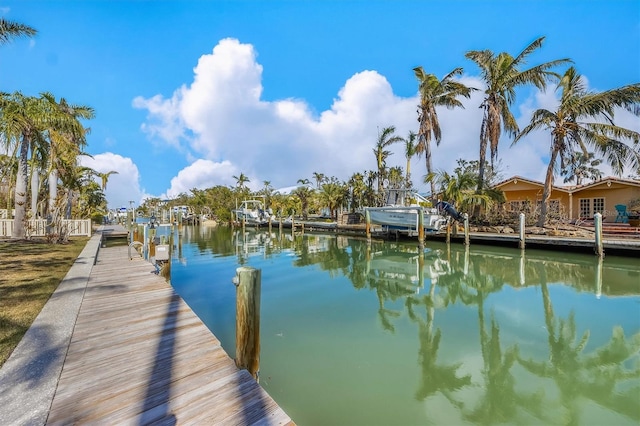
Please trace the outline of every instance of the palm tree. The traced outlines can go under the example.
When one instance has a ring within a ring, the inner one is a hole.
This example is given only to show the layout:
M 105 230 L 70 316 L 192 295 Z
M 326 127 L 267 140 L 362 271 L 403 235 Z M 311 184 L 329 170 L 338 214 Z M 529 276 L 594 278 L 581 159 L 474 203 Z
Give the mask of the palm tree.
M 81 150 L 86 144 L 86 134 L 90 131 L 79 123 L 79 119 L 93 119 L 95 115 L 93 108 L 83 105 L 71 105 L 62 97 L 58 102 L 51 93 L 43 93 L 42 97 L 47 102 L 53 117 L 46 129 L 48 162 L 49 205 L 48 209 L 49 214 L 53 214 L 56 202 L 59 174 L 76 167 L 78 156 L 83 154 Z M 107 187 L 105 180 L 103 190 Z
M 417 152 L 417 146 L 415 140 L 417 136 L 413 131 L 410 131 L 407 138 L 404 139 L 405 145 L 406 169 L 406 184 L 408 187 L 412 187 L 411 180 L 411 159 Z
M 245 188 L 245 184 L 249 182 L 250 182 L 250 180 L 245 174 L 241 172 L 239 176 L 232 176 L 236 181 L 236 186 L 241 190 Z
M 487 149 L 489 145 L 492 165 L 497 156 L 499 139 L 503 128 L 512 137 L 516 135 L 519 129 L 516 121 L 509 108 L 515 100 L 515 89 L 526 84 L 533 84 L 539 89 L 544 89 L 548 80 L 559 75 L 549 70 L 556 66 L 569 62 L 569 59 L 561 59 L 548 62 L 521 71 L 520 67 L 525 64 L 528 56 L 543 45 L 544 37 L 540 37 L 530 44 L 514 58 L 509 54 L 505 52 L 495 55 L 491 50 L 470 51 L 464 55 L 480 67 L 482 77 L 486 84 L 485 97 L 481 105 L 484 112 L 480 133 L 479 179 L 476 191 L 480 192 L 484 189 L 485 181 L 484 177 Z
M 320 200 L 325 206 L 329 208 L 331 218 L 337 219 L 337 209 L 343 201 L 344 197 L 344 191 L 342 185 L 334 181 L 331 181 L 322 185 L 319 195 Z
M 402 141 L 402 138 L 398 136 L 393 136 L 395 130 L 395 126 L 391 126 L 383 128 L 382 132 L 378 134 L 378 139 L 375 147 L 373 151 L 376 158 L 378 173 L 377 179 L 378 181 L 378 197 L 382 196 L 383 190 L 383 181 L 386 175 L 386 160 L 392 153 L 385 148 L 387 148 L 394 143 Z
M 498 190 L 485 189 L 480 195 L 474 189 L 477 183 L 477 179 L 476 175 L 469 171 L 457 167 L 452 175 L 445 171 L 441 171 L 425 176 L 425 183 L 429 182 L 437 185 L 439 197 L 440 198 L 455 206 L 461 212 L 465 211 L 469 212 L 473 206 L 478 205 L 486 209 L 491 206 L 494 202 L 504 202 L 504 194 Z
M 361 173 L 354 173 L 351 177 L 348 182 L 349 192 L 351 196 L 351 211 L 355 211 L 356 209 L 365 206 L 365 198 L 367 187 L 364 181 L 364 175 Z
M 596 180 L 602 178 L 603 173 L 597 168 L 603 161 L 600 159 L 596 159 L 594 153 L 590 152 L 586 155 L 580 151 L 578 151 L 571 155 L 568 162 L 570 164 L 566 165 L 561 172 L 561 174 L 566 176 L 564 180 L 565 183 L 575 180 L 577 186 L 581 185 L 584 178 L 585 179 Z
M 622 174 L 625 166 L 629 165 L 635 170 L 640 170 L 640 133 L 614 125 L 613 117 L 616 108 L 625 108 L 635 115 L 640 117 L 640 84 L 634 84 L 598 93 L 588 92 L 581 75 L 577 73 L 574 67 L 570 67 L 561 78 L 556 90 L 561 90 L 560 104 L 554 112 L 544 109 L 539 109 L 534 112 L 529 125 L 516 136 L 513 143 L 517 143 L 522 137 L 537 129 L 551 130 L 552 141 L 550 158 L 545 179 L 541 210 L 537 226 L 544 226 L 546 218 L 556 162 L 559 156 L 562 165 L 576 152 L 581 151 L 586 157 L 588 153 L 587 147 L 591 147 L 611 165 L 615 173 Z M 627 145 L 626 141 L 633 142 L 633 146 Z
M 37 34 L 37 30 L 33 28 L 23 24 L 12 21 L 9 21 L 3 18 L 0 18 L 0 45 L 6 44 L 10 41 L 15 38 L 22 37 L 31 37 Z
M 388 178 L 389 184 L 391 188 L 400 188 L 403 184 L 403 171 L 401 167 L 400 166 L 396 166 L 396 167 L 391 168 L 388 173 Z
M 313 177 L 316 181 L 316 188 L 320 190 L 320 186 L 324 181 L 326 177 L 325 176 L 323 173 L 315 172 L 313 173 Z
M 106 190 L 108 181 L 110 175 L 115 174 L 120 174 L 116 171 L 111 171 L 104 173 L 96 172 L 96 176 L 100 178 L 101 180 L 101 187 L 102 191 Z
M 23 239 L 26 235 L 25 228 L 27 197 L 28 175 L 28 152 L 34 141 L 42 137 L 42 122 L 50 118 L 50 111 L 45 108 L 41 98 L 27 97 L 18 92 L 11 95 L 3 94 L 0 100 L 0 108 L 2 112 L 0 125 L 5 141 L 16 141 L 18 148 L 18 165 L 16 179 L 14 203 L 15 212 L 12 239 Z
M 459 82 L 453 81 L 454 77 L 463 73 L 463 68 L 457 67 L 440 80 L 433 74 L 427 74 L 421 66 L 413 69 L 419 84 L 420 104 L 418 108 L 418 120 L 419 124 L 418 141 L 416 152 L 419 156 L 425 154 L 427 175 L 433 173 L 432 166 L 431 143 L 432 137 L 438 146 L 441 141 L 442 134 L 436 108 L 438 106 L 444 106 L 450 109 L 457 107 L 465 108 L 458 98 L 461 96 L 469 98 L 472 91 L 478 89 L 470 88 Z M 434 197 L 435 191 L 435 184 L 431 183 L 431 196 Z
M 298 197 L 301 203 L 301 208 L 303 220 L 307 220 L 308 218 L 309 206 L 309 202 L 311 197 L 313 193 L 313 190 L 307 186 L 300 186 L 293 191 L 292 194 Z

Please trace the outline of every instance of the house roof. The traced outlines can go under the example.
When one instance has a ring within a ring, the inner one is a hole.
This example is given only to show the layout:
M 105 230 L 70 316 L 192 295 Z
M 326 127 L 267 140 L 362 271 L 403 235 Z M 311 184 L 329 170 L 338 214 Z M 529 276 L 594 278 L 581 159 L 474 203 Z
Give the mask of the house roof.
M 513 176 L 494 185 L 494 188 L 499 188 L 510 183 L 525 182 L 543 188 L 545 183 L 534 180 L 522 177 L 523 176 Z M 552 185 L 552 189 L 565 192 L 570 192 L 572 188 L 568 187 L 561 187 Z
M 598 186 L 603 185 L 611 186 L 611 183 L 616 183 L 620 184 L 633 186 L 640 187 L 640 180 L 626 179 L 609 176 L 599 180 L 582 185 L 575 187 L 574 192 L 586 189 L 593 188 Z
M 577 186 L 576 185 L 566 186 L 558 186 L 552 185 L 552 189 L 569 193 L 573 193 L 597 187 L 601 185 L 606 185 L 610 187 L 612 183 L 640 187 L 640 180 L 620 178 L 611 176 L 608 176 L 593 182 Z M 493 188 L 499 188 L 510 183 L 516 183 L 519 181 L 526 182 L 533 185 L 543 187 L 545 183 L 515 175 L 496 184 Z

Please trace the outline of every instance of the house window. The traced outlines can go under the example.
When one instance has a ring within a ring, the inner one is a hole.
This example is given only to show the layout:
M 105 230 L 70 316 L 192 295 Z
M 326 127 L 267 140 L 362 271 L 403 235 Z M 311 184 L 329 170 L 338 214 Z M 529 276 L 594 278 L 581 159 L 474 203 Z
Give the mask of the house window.
M 595 213 L 603 213 L 605 209 L 605 203 L 604 198 L 592 198 L 588 199 L 580 199 L 579 202 L 580 218 L 592 218 Z

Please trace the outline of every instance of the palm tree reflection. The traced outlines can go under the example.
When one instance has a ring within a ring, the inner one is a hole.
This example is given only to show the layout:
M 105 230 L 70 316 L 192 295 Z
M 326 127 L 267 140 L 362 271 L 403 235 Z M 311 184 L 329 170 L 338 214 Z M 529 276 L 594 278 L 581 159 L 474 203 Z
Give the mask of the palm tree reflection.
M 580 400 L 586 398 L 602 406 L 629 417 L 636 421 L 640 421 L 640 381 L 640 333 L 636 333 L 630 339 L 626 338 L 622 327 L 616 325 L 612 331 L 612 336 L 609 342 L 589 354 L 582 354 L 590 339 L 590 330 L 585 330 L 579 340 L 573 309 L 566 320 L 555 316 L 546 277 L 546 272 L 542 265 L 538 265 L 546 328 L 548 336 L 549 356 L 547 360 L 539 361 L 518 356 L 518 362 L 528 371 L 539 377 L 553 379 L 560 393 L 560 403 L 569 424 L 577 424 L 581 422 L 581 409 Z

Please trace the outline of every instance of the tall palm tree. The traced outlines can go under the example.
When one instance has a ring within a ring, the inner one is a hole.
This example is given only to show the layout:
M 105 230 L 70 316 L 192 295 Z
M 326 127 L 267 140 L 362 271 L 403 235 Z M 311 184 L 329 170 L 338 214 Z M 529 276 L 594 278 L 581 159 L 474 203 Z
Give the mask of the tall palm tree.
M 18 165 L 16 179 L 14 202 L 15 206 L 14 225 L 12 239 L 23 239 L 26 235 L 25 227 L 28 183 L 28 152 L 34 141 L 42 136 L 42 122 L 50 118 L 50 111 L 45 108 L 41 98 L 23 96 L 19 91 L 11 95 L 3 94 L 0 98 L 0 108 L 2 112 L 0 119 L 1 132 L 6 141 L 15 140 L 18 146 Z
M 82 154 L 82 149 L 86 144 L 86 135 L 90 130 L 81 125 L 79 119 L 91 119 L 96 116 L 93 108 L 83 105 L 76 105 L 70 104 L 62 97 L 58 102 L 51 93 L 42 93 L 43 98 L 52 112 L 52 117 L 46 129 L 46 136 L 48 140 L 47 154 L 48 158 L 49 208 L 49 214 L 53 214 L 56 202 L 58 185 L 59 175 L 77 166 L 77 158 Z M 103 191 L 106 187 L 105 181 Z
M 491 50 L 470 51 L 464 55 L 477 64 L 481 71 L 481 75 L 486 84 L 485 97 L 481 105 L 484 113 L 480 131 L 479 177 L 477 191 L 480 192 L 484 189 L 485 181 L 484 177 L 487 147 L 490 148 L 491 163 L 497 158 L 498 144 L 503 127 L 509 136 L 514 137 L 519 129 L 515 118 L 509 109 L 515 100 L 515 89 L 520 86 L 531 84 L 542 90 L 550 78 L 559 77 L 556 73 L 549 70 L 554 67 L 569 62 L 569 59 L 561 59 L 547 62 L 524 70 L 520 69 L 526 62 L 528 56 L 543 45 L 544 37 L 540 37 L 530 44 L 514 58 L 509 53 L 503 52 L 496 55 Z
M 404 140 L 405 144 L 406 172 L 406 176 L 405 178 L 407 187 L 412 187 L 411 180 L 411 158 L 416 155 L 417 151 L 417 146 L 415 140 L 417 136 L 415 132 L 410 131 L 408 135 Z
M 419 85 L 420 103 L 418 107 L 418 116 L 419 128 L 416 152 L 420 157 L 424 152 L 427 174 L 433 173 L 432 165 L 431 142 L 433 138 L 438 146 L 441 142 L 442 134 L 436 108 L 442 105 L 449 109 L 457 107 L 464 107 L 459 97 L 469 98 L 472 91 L 476 90 L 453 80 L 454 77 L 463 73 L 463 69 L 459 67 L 454 69 L 440 80 L 433 74 L 427 74 L 421 66 L 413 69 Z M 431 182 L 431 196 L 434 197 L 435 191 L 435 184 Z
M 22 37 L 31 37 L 37 35 L 37 30 L 29 26 L 2 18 L 0 18 L 0 45 L 6 44 L 10 41 L 15 38 Z
M 395 126 L 391 126 L 383 128 L 382 132 L 378 134 L 378 139 L 376 143 L 376 146 L 373 150 L 376 160 L 378 172 L 377 181 L 378 179 L 378 196 L 381 197 L 383 192 L 383 182 L 386 175 L 386 160 L 392 153 L 386 149 L 393 144 L 402 141 L 402 138 L 398 136 L 394 136 Z
M 540 217 L 537 226 L 544 226 L 546 218 L 556 162 L 559 158 L 563 166 L 574 153 L 581 151 L 584 155 L 588 155 L 588 147 L 592 148 L 612 166 L 615 173 L 622 174 L 625 166 L 630 165 L 633 170 L 640 170 L 640 133 L 614 125 L 613 117 L 616 108 L 624 108 L 640 117 L 640 83 L 630 85 L 598 93 L 587 91 L 582 76 L 578 74 L 574 67 L 570 67 L 561 78 L 556 88 L 561 92 L 560 103 L 556 110 L 538 109 L 533 113 L 530 124 L 517 135 L 513 143 L 517 143 L 522 137 L 537 129 L 551 130 L 552 139 L 551 152 L 545 180 Z M 631 141 L 633 145 L 626 144 Z

